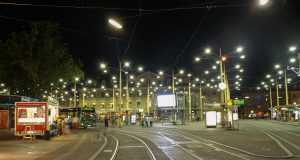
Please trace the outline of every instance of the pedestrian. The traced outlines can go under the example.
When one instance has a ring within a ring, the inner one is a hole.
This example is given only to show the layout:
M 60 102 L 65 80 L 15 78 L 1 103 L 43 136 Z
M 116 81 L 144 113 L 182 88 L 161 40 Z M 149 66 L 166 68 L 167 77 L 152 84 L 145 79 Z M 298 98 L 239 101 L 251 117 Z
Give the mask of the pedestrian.
M 70 129 L 69 124 L 69 118 L 65 118 L 63 122 L 63 136 L 67 136 L 65 135 L 69 134 L 69 127 Z
M 62 119 L 58 119 L 57 121 L 57 125 L 60 137 L 61 135 L 62 137 Z
M 143 128 L 144 126 L 144 119 L 145 118 L 141 117 L 141 122 Z
M 150 127 L 154 126 L 153 125 L 153 118 L 154 117 L 150 116 Z
M 76 116 L 72 118 L 72 128 L 74 132 L 75 130 L 76 134 L 78 132 L 79 124 L 79 118 Z
M 264 116 L 264 120 L 268 119 L 267 118 L 267 116 L 265 112 L 263 115 Z
M 258 114 L 255 114 L 255 119 L 258 120 Z
M 149 120 L 150 122 L 149 116 L 146 116 L 146 126 L 149 127 Z
M 109 122 L 109 120 L 106 114 L 104 121 L 105 125 L 105 128 L 108 128 L 109 126 L 108 122 L 109 124 L 108 120 Z

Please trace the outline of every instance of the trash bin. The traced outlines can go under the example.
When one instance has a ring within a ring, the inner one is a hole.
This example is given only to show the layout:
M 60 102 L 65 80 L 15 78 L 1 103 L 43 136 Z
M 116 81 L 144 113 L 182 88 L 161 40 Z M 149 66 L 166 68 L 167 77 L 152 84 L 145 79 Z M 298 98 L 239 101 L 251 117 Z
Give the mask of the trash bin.
M 51 137 L 50 133 L 49 129 L 48 131 L 47 129 L 44 133 L 44 139 L 46 140 L 50 140 L 50 135 Z

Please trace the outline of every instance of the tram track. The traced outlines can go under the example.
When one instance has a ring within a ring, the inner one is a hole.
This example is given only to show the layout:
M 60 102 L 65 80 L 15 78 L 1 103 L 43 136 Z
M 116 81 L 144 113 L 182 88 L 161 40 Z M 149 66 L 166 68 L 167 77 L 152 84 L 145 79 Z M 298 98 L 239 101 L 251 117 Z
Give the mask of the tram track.
M 187 147 L 191 145 L 189 144 L 197 144 L 204 145 L 216 151 L 220 151 L 237 158 L 242 159 L 249 160 L 248 158 L 220 148 L 212 145 L 211 143 L 201 142 L 197 140 L 183 134 L 179 134 L 176 130 L 176 133 L 172 133 L 168 130 L 162 130 L 161 132 L 157 132 L 153 131 L 151 134 L 156 134 L 156 136 L 160 136 L 162 140 L 163 139 L 164 139 L 169 142 L 169 146 L 176 147 L 183 151 L 181 154 L 186 154 L 186 156 L 190 156 L 189 160 L 191 158 L 199 160 L 205 159 L 207 158 L 203 158 L 195 152 L 189 147 Z M 177 141 L 172 139 L 172 136 L 179 136 L 183 138 L 188 140 L 187 142 L 183 142 Z M 133 132 L 137 134 L 149 134 L 151 133 L 139 131 L 135 131 Z M 125 131 L 128 132 L 132 132 L 134 131 Z M 172 159 L 170 156 L 168 157 L 171 159 Z
M 106 140 L 110 142 L 111 143 L 104 143 L 93 156 L 91 156 L 89 160 L 101 160 L 105 159 L 109 160 L 130 159 L 134 158 L 135 159 L 143 159 L 156 160 L 156 157 L 149 146 L 148 146 L 146 142 L 133 134 L 121 132 L 119 131 L 114 131 L 110 133 L 112 134 L 108 134 L 104 132 L 102 133 L 99 132 L 99 135 L 104 136 Z

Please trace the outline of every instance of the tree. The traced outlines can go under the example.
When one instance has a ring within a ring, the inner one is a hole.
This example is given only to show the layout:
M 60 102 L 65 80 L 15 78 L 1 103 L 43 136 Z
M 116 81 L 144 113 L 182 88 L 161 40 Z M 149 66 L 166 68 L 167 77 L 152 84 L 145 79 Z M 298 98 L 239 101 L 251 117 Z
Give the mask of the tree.
M 44 91 L 51 88 L 50 83 L 57 82 L 60 77 L 69 82 L 73 82 L 75 77 L 83 77 L 84 75 L 83 71 L 81 70 L 82 64 L 74 61 L 68 50 L 67 45 L 63 40 L 59 32 L 59 24 L 45 21 L 37 22 L 32 23 L 28 26 L 24 27 L 24 31 L 18 33 L 16 32 L 12 32 L 6 41 L 0 41 L 0 82 L 3 82 L 10 87 L 11 92 L 19 91 L 25 95 L 37 98 L 41 98 Z

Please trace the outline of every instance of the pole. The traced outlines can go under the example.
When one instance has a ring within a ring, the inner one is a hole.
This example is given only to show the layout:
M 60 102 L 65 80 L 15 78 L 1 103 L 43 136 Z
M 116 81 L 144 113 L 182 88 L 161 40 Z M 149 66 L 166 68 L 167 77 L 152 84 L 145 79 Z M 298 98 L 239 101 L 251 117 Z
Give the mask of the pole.
M 76 107 L 76 80 L 75 78 L 74 87 L 74 106 L 72 107 Z
M 174 74 L 174 70 L 172 70 L 172 93 L 174 96 L 175 92 L 175 81 Z M 176 125 L 176 121 L 177 117 L 176 119 L 177 113 L 176 115 L 177 111 L 176 109 L 173 109 L 173 123 L 174 121 Z
M 147 92 L 147 104 L 146 102 L 147 106 L 147 109 L 146 107 L 147 111 L 148 116 L 149 114 L 149 102 L 150 94 L 149 96 L 150 92 L 149 82 L 148 81 Z
M 112 89 L 113 88 L 112 92 L 113 96 L 112 99 L 113 107 L 112 105 L 113 108 L 114 113 L 116 111 L 115 104 L 115 98 L 114 87 L 114 83 L 113 85 Z
M 119 76 L 119 102 L 120 104 L 118 110 L 119 114 L 118 114 L 119 116 L 118 121 L 118 125 L 120 129 L 121 127 L 121 123 L 122 119 L 121 121 L 122 117 L 121 113 L 122 103 L 122 64 L 120 61 L 119 66 L 119 71 L 120 69 Z
M 276 99 L 278 110 L 279 108 L 279 99 L 278 86 L 278 82 L 276 78 Z
M 189 85 L 188 89 L 189 95 L 189 121 L 191 122 L 192 121 L 192 117 L 191 106 L 191 87 L 190 76 L 189 79 L 189 84 L 187 85 Z
M 82 91 L 82 107 L 84 107 L 85 100 L 84 99 L 85 97 L 84 92 L 84 88 Z
M 271 113 L 271 119 L 273 119 L 273 110 L 272 97 L 272 88 L 271 90 L 272 84 L 270 84 L 270 89 L 269 87 L 270 95 L 270 99 L 269 97 L 270 101 Z
M 128 112 L 129 104 L 129 93 L 128 80 L 128 73 L 126 76 L 126 109 Z
M 200 81 L 200 86 L 199 93 L 200 103 L 199 101 L 200 105 L 200 121 L 202 121 L 203 117 L 203 109 L 202 96 L 202 92 L 201 83 Z
M 222 56 L 222 52 L 220 47 L 219 53 L 220 51 L 219 55 L 220 53 L 220 83 L 224 82 L 223 81 L 223 71 Z M 221 124 L 223 129 L 225 126 L 225 120 L 224 115 L 225 117 L 224 108 L 225 107 L 221 107 Z M 221 99 L 220 103 L 223 105 L 225 103 L 224 100 L 224 92 L 223 90 L 219 91 L 221 92 Z
M 288 98 L 288 92 L 287 79 L 286 70 L 284 71 L 285 75 L 285 96 L 286 104 L 286 108 L 288 105 L 288 100 L 289 96 Z M 284 121 L 286 118 L 286 112 L 284 109 Z
M 289 97 L 288 96 L 288 91 L 287 80 L 286 69 L 284 73 L 285 73 L 285 89 L 286 101 L 286 105 L 288 105 L 288 101 Z

